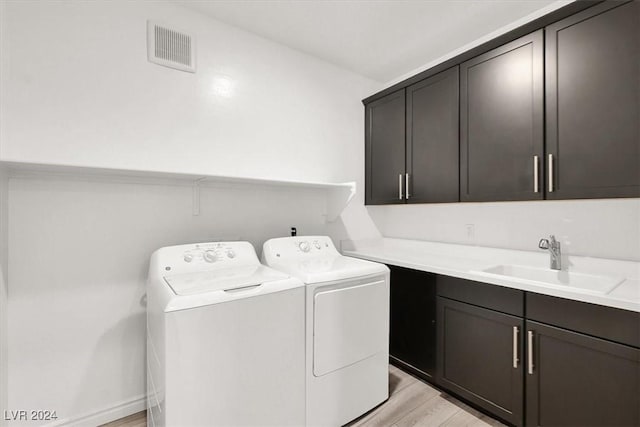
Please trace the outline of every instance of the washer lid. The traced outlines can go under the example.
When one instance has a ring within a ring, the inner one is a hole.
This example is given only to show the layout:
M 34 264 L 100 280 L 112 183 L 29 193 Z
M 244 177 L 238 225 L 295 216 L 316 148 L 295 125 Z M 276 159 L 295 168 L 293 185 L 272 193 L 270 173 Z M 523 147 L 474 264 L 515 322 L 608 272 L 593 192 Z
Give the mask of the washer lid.
M 182 296 L 199 294 L 223 290 L 226 291 L 256 286 L 267 282 L 289 278 L 287 274 L 282 273 L 261 265 L 254 265 L 252 266 L 242 266 L 225 268 L 216 270 L 183 274 L 172 276 L 165 276 L 164 279 L 176 295 Z
M 389 270 L 384 264 L 338 255 L 339 256 L 317 257 L 301 261 L 295 260 L 284 261 L 274 264 L 270 264 L 271 267 L 289 274 L 301 280 L 307 284 L 313 284 L 355 278 L 370 275 L 387 273 Z

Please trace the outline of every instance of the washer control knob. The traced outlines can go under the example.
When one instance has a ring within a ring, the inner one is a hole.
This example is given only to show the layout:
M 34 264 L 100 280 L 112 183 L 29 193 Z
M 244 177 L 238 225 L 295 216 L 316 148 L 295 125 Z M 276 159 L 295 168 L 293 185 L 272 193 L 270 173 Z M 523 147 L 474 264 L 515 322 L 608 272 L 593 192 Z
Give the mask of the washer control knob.
M 193 259 L 193 255 L 190 253 L 185 253 L 184 256 L 184 261 L 188 263 L 192 262 Z
M 231 259 L 235 258 L 236 254 L 234 250 L 233 249 L 229 249 L 227 252 L 227 257 Z
M 215 262 L 217 258 L 215 251 L 211 250 L 207 250 L 203 252 L 203 257 L 206 262 L 211 263 Z
M 314 241 L 314 245 L 316 249 L 320 250 L 321 248 L 321 246 L 319 242 L 318 241 Z
M 310 248 L 309 243 L 305 241 L 299 243 L 299 249 L 303 252 L 309 252 Z

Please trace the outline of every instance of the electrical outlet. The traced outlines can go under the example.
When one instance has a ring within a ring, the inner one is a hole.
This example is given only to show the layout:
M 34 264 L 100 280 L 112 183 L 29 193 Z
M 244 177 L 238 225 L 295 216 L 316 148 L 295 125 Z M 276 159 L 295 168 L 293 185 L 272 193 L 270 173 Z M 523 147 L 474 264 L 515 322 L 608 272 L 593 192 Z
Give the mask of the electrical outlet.
M 466 235 L 467 241 L 472 242 L 476 241 L 475 240 L 475 224 L 465 224 Z

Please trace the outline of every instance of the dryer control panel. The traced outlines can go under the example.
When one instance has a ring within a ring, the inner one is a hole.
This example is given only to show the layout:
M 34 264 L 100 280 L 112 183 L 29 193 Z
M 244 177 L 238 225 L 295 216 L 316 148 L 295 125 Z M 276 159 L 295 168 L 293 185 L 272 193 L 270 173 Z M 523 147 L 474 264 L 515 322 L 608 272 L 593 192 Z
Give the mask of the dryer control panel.
M 295 236 L 293 237 L 277 238 L 268 240 L 264 245 L 263 250 L 263 258 L 269 266 L 283 261 L 304 260 L 323 257 L 321 258 L 336 256 L 340 255 L 329 236 Z
M 248 242 L 208 242 L 206 243 L 199 243 L 166 247 L 159 250 L 154 254 L 158 266 L 164 269 L 166 274 L 175 274 L 215 270 L 223 268 L 256 265 L 260 264 L 253 246 Z

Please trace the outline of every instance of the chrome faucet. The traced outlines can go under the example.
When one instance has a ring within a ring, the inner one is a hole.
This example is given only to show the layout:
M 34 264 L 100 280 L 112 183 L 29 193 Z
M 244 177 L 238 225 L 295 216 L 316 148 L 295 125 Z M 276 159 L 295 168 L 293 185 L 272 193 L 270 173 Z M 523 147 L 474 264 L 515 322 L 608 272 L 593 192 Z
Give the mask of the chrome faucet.
M 550 268 L 554 270 L 561 270 L 561 252 L 560 243 L 556 240 L 554 235 L 550 235 L 549 239 L 541 239 L 539 242 L 538 248 L 548 250 L 550 254 Z

